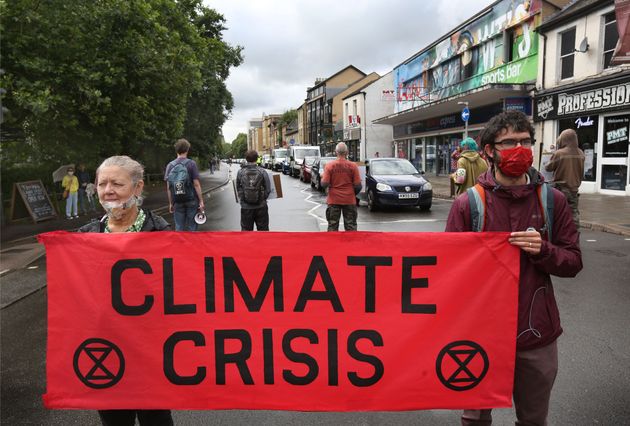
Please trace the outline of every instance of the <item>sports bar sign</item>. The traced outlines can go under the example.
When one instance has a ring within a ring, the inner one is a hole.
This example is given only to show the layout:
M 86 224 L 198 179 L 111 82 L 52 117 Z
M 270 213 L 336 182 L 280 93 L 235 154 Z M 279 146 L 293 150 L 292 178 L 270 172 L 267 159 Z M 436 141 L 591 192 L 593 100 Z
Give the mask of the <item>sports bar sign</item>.
M 508 243 L 508 233 L 308 233 L 309 244 L 304 246 L 305 233 L 239 232 L 82 234 L 57 232 L 40 235 L 47 252 L 48 302 L 47 393 L 43 396 L 47 408 L 120 409 L 261 409 L 327 411 L 404 410 L 439 408 L 510 407 L 514 367 L 519 260 L 519 251 Z M 285 247 L 302 247 L 289 253 Z

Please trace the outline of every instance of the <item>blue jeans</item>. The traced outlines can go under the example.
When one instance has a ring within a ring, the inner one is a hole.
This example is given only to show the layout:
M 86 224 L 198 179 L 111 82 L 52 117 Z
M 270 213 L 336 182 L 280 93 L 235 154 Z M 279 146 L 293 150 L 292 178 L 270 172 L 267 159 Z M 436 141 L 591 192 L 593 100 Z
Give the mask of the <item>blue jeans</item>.
M 197 224 L 194 220 L 195 215 L 198 211 L 199 205 L 199 200 L 194 200 L 182 203 L 174 203 L 174 211 L 175 231 L 197 231 Z
M 70 192 L 66 200 L 66 215 L 68 218 L 72 216 L 78 216 L 78 211 L 77 207 L 78 199 L 78 192 Z

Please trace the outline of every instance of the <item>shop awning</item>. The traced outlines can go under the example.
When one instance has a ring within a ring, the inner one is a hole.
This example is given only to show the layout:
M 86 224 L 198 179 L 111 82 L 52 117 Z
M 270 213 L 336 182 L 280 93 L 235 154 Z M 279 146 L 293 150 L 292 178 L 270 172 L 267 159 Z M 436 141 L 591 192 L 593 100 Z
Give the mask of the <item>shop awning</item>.
M 465 101 L 469 103 L 468 107 L 471 108 L 492 104 L 506 98 L 530 96 L 530 92 L 536 87 L 532 84 L 488 84 L 449 98 L 427 104 L 374 120 L 373 124 L 384 124 L 395 125 L 414 122 L 444 115 L 460 112 L 464 105 L 458 105 L 458 102 Z

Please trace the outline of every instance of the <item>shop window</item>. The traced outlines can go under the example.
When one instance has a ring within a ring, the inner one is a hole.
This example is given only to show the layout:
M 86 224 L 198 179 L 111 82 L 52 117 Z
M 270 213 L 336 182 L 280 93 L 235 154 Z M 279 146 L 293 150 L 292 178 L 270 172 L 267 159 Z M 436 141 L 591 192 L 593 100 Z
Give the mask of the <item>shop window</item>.
M 601 189 L 616 190 L 625 190 L 625 186 L 627 181 L 627 165 L 602 165 L 602 174 Z
M 615 158 L 628 158 L 628 147 L 630 124 L 630 115 L 624 115 L 620 116 L 605 117 L 604 122 L 604 142 L 602 156 L 604 157 Z
M 504 48 L 503 57 L 506 63 L 513 61 L 519 55 L 515 51 L 516 44 L 515 41 L 515 34 L 514 29 L 503 32 L 504 36 L 503 38 L 504 44 Z
M 501 65 L 505 63 L 504 48 L 505 38 L 503 34 L 494 38 L 494 49 L 495 47 L 494 55 L 494 59 L 493 66 L 497 66 Z
M 574 129 L 578 136 L 578 145 L 585 155 L 584 174 L 583 180 L 592 182 L 596 181 L 597 173 L 597 151 L 598 131 L 599 117 L 595 115 L 561 120 L 558 121 L 559 125 L 558 134 L 567 129 Z
M 603 67 L 605 69 L 610 67 L 612 65 L 610 63 L 619 37 L 616 19 L 615 12 L 612 12 L 604 16 L 604 32 Z
M 561 41 L 560 64 L 560 79 L 562 80 L 574 77 L 574 64 L 575 50 L 576 28 L 574 27 L 560 34 Z

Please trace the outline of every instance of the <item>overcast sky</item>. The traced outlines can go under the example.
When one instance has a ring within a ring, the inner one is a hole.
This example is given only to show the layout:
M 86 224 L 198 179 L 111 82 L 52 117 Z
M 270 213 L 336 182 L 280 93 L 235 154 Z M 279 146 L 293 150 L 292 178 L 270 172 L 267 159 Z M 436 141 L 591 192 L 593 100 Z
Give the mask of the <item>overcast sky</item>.
M 333 0 L 205 0 L 205 4 L 221 13 L 226 19 L 225 42 L 243 47 L 244 63 L 232 70 L 227 85 L 236 103 L 231 116 L 222 129 L 227 142 L 232 142 L 238 133 L 247 133 L 249 119 L 262 117 L 263 114 L 281 113 L 300 106 L 306 97 L 306 90 L 319 77 L 328 77 L 349 65 L 353 65 L 365 73 L 377 72 L 381 76 L 493 2 L 493 0 L 358 0 L 353 2 Z

